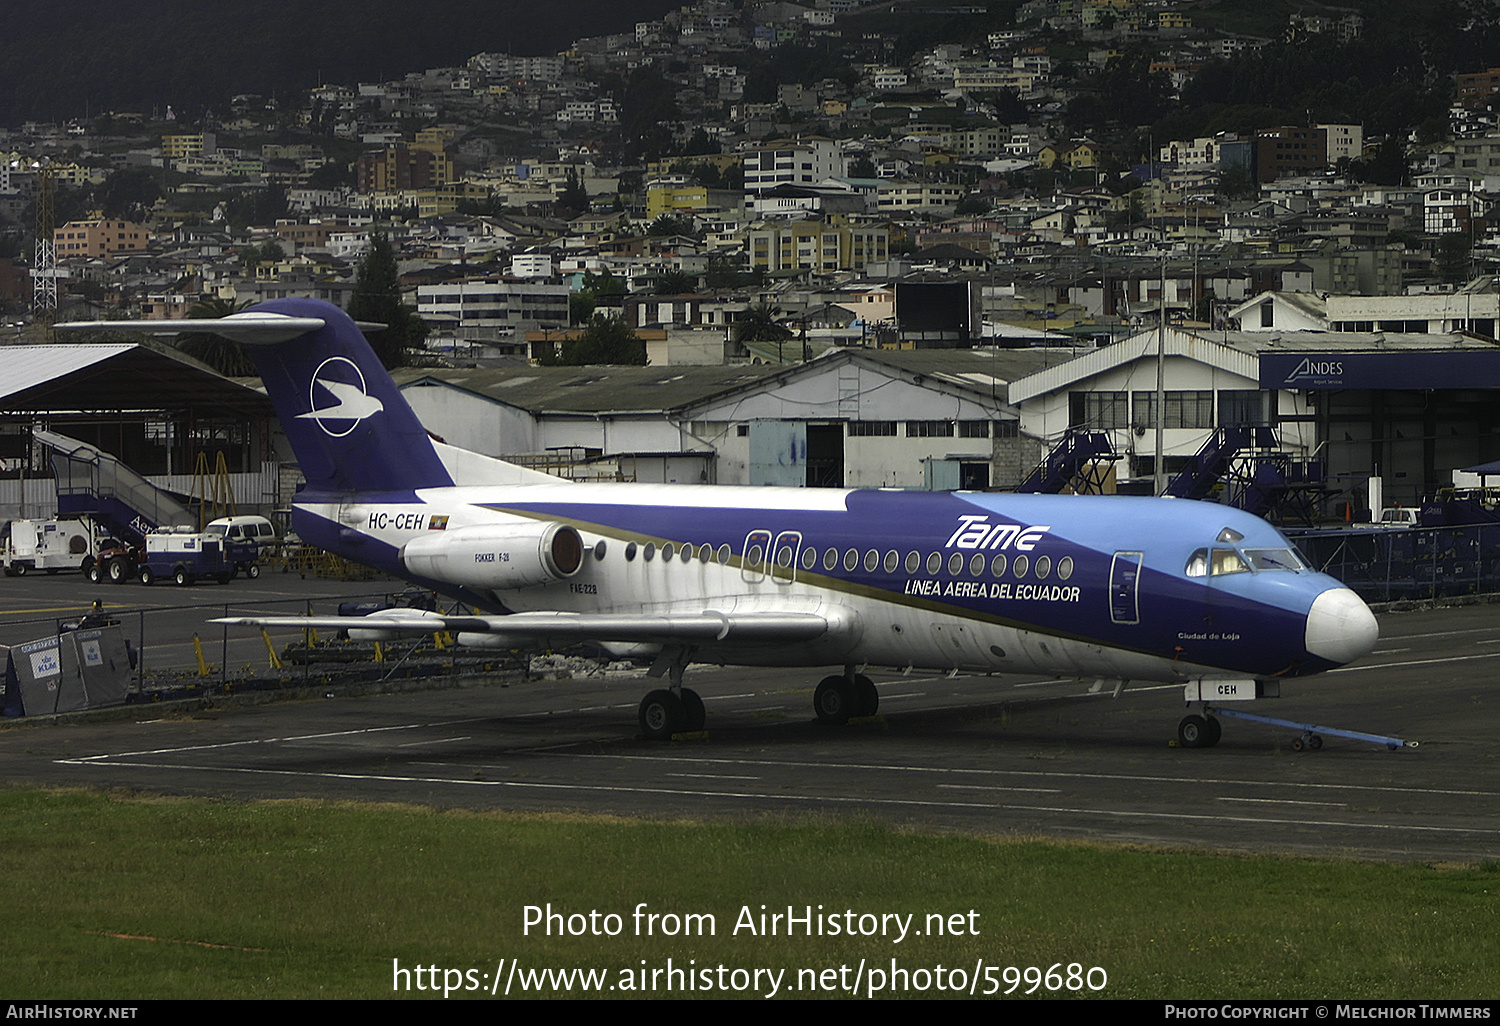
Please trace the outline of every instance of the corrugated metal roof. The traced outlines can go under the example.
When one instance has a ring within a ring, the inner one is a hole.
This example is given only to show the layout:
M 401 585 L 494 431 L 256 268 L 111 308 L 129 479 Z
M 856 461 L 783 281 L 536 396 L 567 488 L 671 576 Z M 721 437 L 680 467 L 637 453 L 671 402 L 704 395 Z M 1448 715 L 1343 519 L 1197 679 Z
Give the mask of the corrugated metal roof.
M 273 415 L 272 406 L 263 392 L 223 376 L 181 353 L 130 342 L 0 346 L 0 414 L 76 411 L 93 412 L 195 410 L 260 417 Z
M 134 348 L 132 343 L 111 344 L 37 345 L 7 346 L 0 349 L 0 401 L 54 379 L 71 374 Z
M 609 366 L 558 367 L 524 366 L 467 370 L 402 370 L 393 375 L 401 388 L 419 387 L 426 381 L 466 391 L 531 412 L 596 414 L 601 413 L 658 412 L 689 404 L 730 389 L 766 378 L 783 368 L 763 365 L 735 366 L 668 366 L 657 367 Z

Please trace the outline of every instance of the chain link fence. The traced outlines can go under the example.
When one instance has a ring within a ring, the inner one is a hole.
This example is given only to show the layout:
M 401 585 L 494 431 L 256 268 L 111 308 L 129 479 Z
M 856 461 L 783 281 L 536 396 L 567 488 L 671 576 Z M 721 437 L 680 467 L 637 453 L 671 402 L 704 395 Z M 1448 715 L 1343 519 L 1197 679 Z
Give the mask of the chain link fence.
M 373 592 L 298 599 L 248 599 L 242 596 L 225 602 L 189 602 L 165 607 L 85 606 L 58 608 L 48 617 L 8 620 L 0 628 L 0 646 L 15 646 L 69 630 L 114 624 L 124 633 L 131 661 L 130 701 L 156 701 L 229 691 L 274 690 L 300 686 L 484 673 L 525 672 L 527 661 L 504 650 L 469 650 L 455 645 L 452 637 L 441 632 L 382 643 L 349 641 L 341 631 L 287 628 L 266 629 L 210 623 L 216 617 L 338 615 L 341 607 L 357 606 L 364 611 L 396 605 L 435 605 L 431 593 Z
M 1287 532 L 1307 558 L 1318 569 L 1342 581 L 1368 602 L 1441 599 L 1500 591 L 1500 524 L 1480 524 L 1463 526 L 1401 529 Z

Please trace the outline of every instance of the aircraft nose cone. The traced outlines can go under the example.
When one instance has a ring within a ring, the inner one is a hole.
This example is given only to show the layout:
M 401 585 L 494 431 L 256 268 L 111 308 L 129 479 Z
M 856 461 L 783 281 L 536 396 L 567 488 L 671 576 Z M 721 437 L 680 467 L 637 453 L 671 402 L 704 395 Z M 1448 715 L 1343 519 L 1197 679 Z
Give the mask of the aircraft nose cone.
M 1370 653 L 1379 637 L 1378 624 L 1371 609 L 1349 588 L 1330 588 L 1316 598 L 1308 614 L 1305 635 L 1305 649 L 1311 654 L 1339 664 L 1345 664 Z

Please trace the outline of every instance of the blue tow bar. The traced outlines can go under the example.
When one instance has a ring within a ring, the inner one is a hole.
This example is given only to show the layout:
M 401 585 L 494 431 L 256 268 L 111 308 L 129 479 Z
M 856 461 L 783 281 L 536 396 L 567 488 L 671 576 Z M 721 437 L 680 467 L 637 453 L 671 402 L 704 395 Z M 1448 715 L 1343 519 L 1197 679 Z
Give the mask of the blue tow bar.
M 1300 751 L 1306 748 L 1317 752 L 1322 746 L 1322 736 L 1341 737 L 1381 745 L 1390 750 L 1419 747 L 1418 741 L 1405 741 L 1399 738 L 1346 730 L 1254 714 L 1220 706 L 1210 708 L 1205 706 L 1205 716 L 1211 712 L 1217 715 L 1302 731 L 1301 736 L 1293 741 L 1292 749 Z

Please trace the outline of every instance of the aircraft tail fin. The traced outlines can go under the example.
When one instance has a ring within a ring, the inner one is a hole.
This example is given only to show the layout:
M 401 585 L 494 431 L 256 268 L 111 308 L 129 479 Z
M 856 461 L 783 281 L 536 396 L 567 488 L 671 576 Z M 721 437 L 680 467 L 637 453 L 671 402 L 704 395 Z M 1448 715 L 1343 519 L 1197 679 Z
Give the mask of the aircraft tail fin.
M 313 299 L 279 299 L 265 302 L 218 322 L 217 332 L 247 344 L 311 490 L 336 492 L 367 491 L 393 492 L 452 485 L 454 480 L 436 450 L 434 444 L 354 321 L 337 306 Z M 312 321 L 322 325 L 291 333 Z

